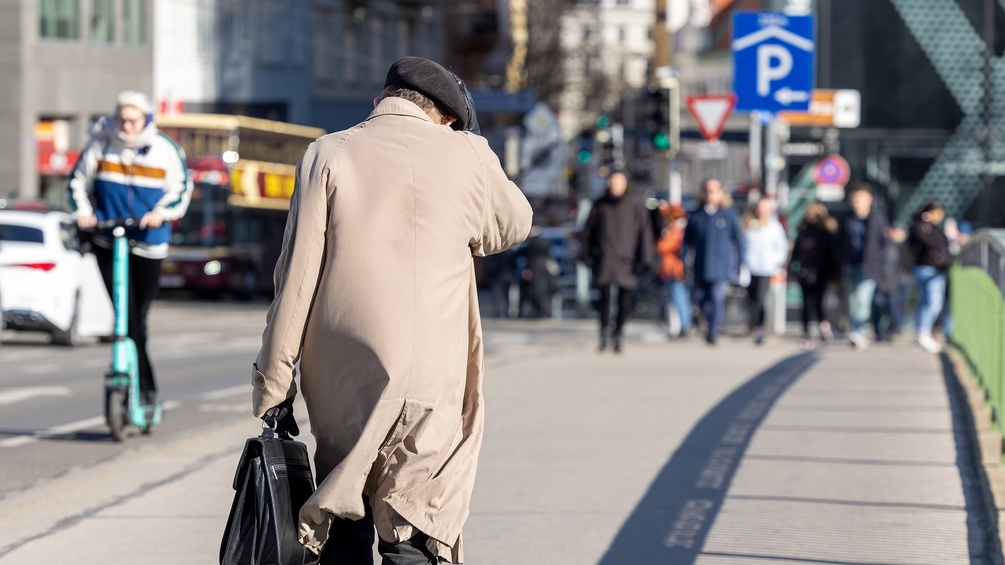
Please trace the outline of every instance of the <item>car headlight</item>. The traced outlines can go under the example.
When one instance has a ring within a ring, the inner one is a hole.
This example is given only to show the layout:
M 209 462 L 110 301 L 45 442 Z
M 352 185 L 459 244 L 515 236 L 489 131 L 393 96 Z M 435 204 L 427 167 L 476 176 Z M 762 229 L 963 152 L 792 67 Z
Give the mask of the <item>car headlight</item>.
M 222 263 L 218 260 L 214 260 L 206 263 L 204 267 L 204 273 L 209 276 L 214 276 L 220 274 L 222 270 Z

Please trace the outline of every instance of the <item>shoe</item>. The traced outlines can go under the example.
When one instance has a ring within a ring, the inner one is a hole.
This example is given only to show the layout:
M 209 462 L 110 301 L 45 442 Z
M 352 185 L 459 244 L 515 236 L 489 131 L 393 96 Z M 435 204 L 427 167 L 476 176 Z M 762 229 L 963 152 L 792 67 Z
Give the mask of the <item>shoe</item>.
M 819 324 L 820 337 L 822 342 L 827 343 L 833 341 L 834 337 L 833 332 L 829 323 L 825 321 Z
M 620 335 L 616 335 L 613 339 L 613 351 L 617 354 L 622 352 L 622 341 Z
M 869 346 L 869 340 L 865 336 L 858 332 L 852 332 L 849 337 L 850 345 L 857 350 L 863 350 Z
M 150 405 L 156 404 L 157 400 L 157 393 L 156 389 L 151 391 L 140 391 L 140 403 L 145 406 Z
M 710 334 L 706 336 L 706 341 L 708 345 L 715 346 L 717 342 L 717 336 Z
M 805 337 L 800 340 L 800 348 L 806 351 L 811 351 L 816 347 L 813 341 L 809 337 Z
M 915 343 L 919 347 L 929 353 L 939 353 L 942 349 L 941 345 L 929 334 L 919 334 L 919 335 Z
M 608 340 L 607 335 L 605 331 L 601 331 L 600 340 L 598 348 L 598 352 L 602 352 L 606 350 L 608 346 Z
M 754 340 L 754 345 L 762 345 L 764 341 L 765 337 L 764 331 L 760 329 L 755 331 Z

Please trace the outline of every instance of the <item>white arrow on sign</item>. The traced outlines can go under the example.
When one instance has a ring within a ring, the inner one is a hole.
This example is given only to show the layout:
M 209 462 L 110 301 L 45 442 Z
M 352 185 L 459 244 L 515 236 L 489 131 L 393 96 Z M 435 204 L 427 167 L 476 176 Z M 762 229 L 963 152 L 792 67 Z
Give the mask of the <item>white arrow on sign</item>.
M 810 100 L 810 92 L 806 91 L 796 91 L 792 90 L 787 87 L 783 87 L 774 94 L 774 98 L 781 104 L 786 105 L 792 104 L 794 102 L 805 102 Z

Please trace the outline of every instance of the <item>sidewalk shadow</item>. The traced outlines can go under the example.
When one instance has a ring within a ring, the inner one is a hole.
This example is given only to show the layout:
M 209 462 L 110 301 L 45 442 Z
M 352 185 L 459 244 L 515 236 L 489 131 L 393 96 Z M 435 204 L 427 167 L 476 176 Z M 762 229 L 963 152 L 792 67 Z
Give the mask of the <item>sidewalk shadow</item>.
M 997 510 L 994 505 L 994 497 L 982 463 L 982 455 L 978 444 L 976 428 L 972 412 L 960 379 L 965 377 L 957 374 L 952 362 L 946 353 L 940 353 L 939 358 L 943 378 L 948 394 L 952 417 L 953 436 L 957 454 L 956 461 L 962 483 L 967 518 L 968 544 L 971 565 L 999 565 L 1003 562 Z
M 786 359 L 765 370 L 739 387 L 706 414 L 694 427 L 652 483 L 644 497 L 629 517 L 600 561 L 598 565 L 649 564 L 689 565 L 696 561 L 725 498 L 730 484 L 754 433 L 779 397 L 818 360 L 814 353 L 803 353 Z

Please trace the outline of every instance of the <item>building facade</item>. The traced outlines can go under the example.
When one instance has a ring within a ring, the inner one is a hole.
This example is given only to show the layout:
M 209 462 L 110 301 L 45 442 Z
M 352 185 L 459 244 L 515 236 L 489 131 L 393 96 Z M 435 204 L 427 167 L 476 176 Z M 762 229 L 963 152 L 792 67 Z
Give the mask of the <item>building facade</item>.
M 330 131 L 348 127 L 364 119 L 372 109 L 372 99 L 380 94 L 388 67 L 398 58 L 407 54 L 439 59 L 443 56 L 443 2 L 318 0 L 159 0 L 157 6 L 154 91 L 166 108 L 181 107 L 186 111 L 241 114 L 320 127 Z
M 653 55 L 652 28 L 655 21 L 655 0 L 585 0 L 578 3 L 566 13 L 562 23 L 563 46 L 567 57 L 563 64 L 566 77 L 566 87 L 558 110 L 565 138 L 570 141 L 584 130 L 593 126 L 600 115 L 613 115 L 620 121 L 634 123 L 643 117 L 636 102 L 639 93 L 647 88 L 650 61 Z
M 7 133 L 0 140 L 0 150 L 6 157 L 0 161 L 0 195 L 33 198 L 44 197 L 59 203 L 64 197 L 65 178 L 86 138 L 87 127 L 95 117 L 110 114 L 119 91 L 130 89 L 149 92 L 153 81 L 152 14 L 145 0 L 8 0 L 0 4 L 0 72 L 4 77 L 4 88 L 0 89 L 0 128 Z

